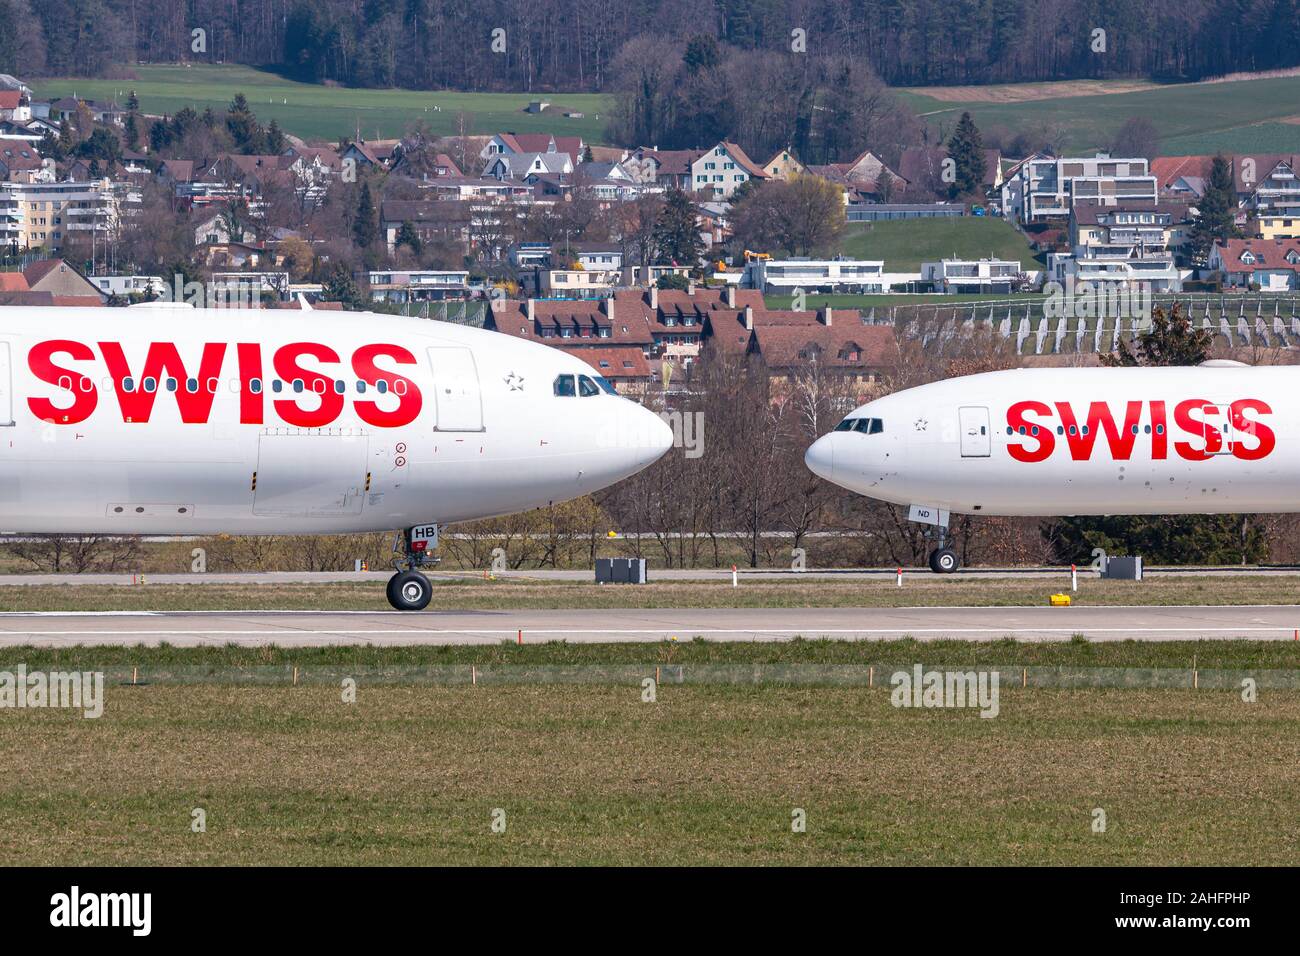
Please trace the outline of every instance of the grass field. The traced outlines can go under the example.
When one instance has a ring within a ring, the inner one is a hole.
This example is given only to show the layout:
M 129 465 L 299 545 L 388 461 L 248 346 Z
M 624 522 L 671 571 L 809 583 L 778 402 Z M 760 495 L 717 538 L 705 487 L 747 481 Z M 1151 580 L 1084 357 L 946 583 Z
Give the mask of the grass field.
M 1104 147 L 1127 118 L 1146 115 L 1156 123 L 1164 155 L 1207 153 L 1220 149 L 1236 153 L 1300 151 L 1300 76 L 1215 83 L 1164 85 L 1135 81 L 1107 81 L 899 90 L 903 99 L 937 131 L 950 131 L 963 110 L 971 110 L 980 128 L 1015 131 L 1051 127 L 1065 130 L 1065 147 L 1081 152 Z M 465 111 L 470 132 L 487 133 L 498 131 L 576 133 L 593 143 L 603 143 L 612 98 L 598 94 L 554 94 L 551 110 L 541 116 L 521 112 L 538 95 L 353 89 L 296 83 L 270 72 L 234 65 L 141 65 L 130 67 L 135 79 L 54 78 L 37 81 L 35 88 L 40 96 L 75 95 L 122 102 L 130 90 L 136 90 L 146 113 L 171 113 L 184 106 L 223 108 L 237 91 L 243 91 L 263 122 L 275 118 L 286 130 L 304 138 L 334 140 L 360 129 L 368 137 L 400 135 L 413 120 L 423 120 L 438 134 L 456 133 L 458 112 Z M 583 111 L 583 119 L 565 119 L 564 111 Z
M 981 579 L 969 577 L 945 578 L 921 570 L 905 575 L 905 586 L 899 589 L 891 575 L 865 580 L 745 580 L 734 589 L 728 581 L 668 581 L 636 586 L 604 586 L 575 582 L 514 579 L 436 578 L 431 610 L 564 609 L 637 608 L 997 606 L 1043 605 L 1050 594 L 1070 587 L 1067 569 L 1057 579 Z M 185 610 L 389 610 L 382 581 L 328 584 L 275 584 L 9 585 L 0 587 L 0 611 Z M 1267 575 L 1224 578 L 1181 574 L 1149 577 L 1143 582 L 1102 580 L 1081 574 L 1074 602 L 1081 605 L 1207 605 L 1292 604 L 1300 597 L 1300 575 Z
M 655 703 L 642 703 L 640 686 L 371 687 L 362 683 L 355 704 L 344 704 L 336 687 L 113 686 L 102 718 L 87 721 L 64 711 L 0 711 L 0 761 L 19 770 L 0 777 L 0 832 L 8 862 L 51 864 L 810 864 L 1289 865 L 1300 833 L 1300 792 L 1293 784 L 1300 754 L 1300 697 L 1266 691 L 1251 705 L 1231 691 L 1002 690 L 998 718 L 982 720 L 974 710 L 915 710 L 890 707 L 889 690 L 822 687 L 661 686 Z M 190 831 L 195 808 L 206 813 L 206 833 Z M 791 832 L 795 809 L 806 813 L 806 833 Z M 1106 812 L 1106 832 L 1091 830 L 1096 808 Z M 492 832 L 494 810 L 506 830 Z
M 1089 90 L 1082 95 L 1048 95 L 1038 99 L 1032 94 L 1043 84 L 1024 84 L 1017 95 L 993 96 L 987 91 L 970 91 L 970 99 L 962 100 L 963 91 L 912 89 L 900 93 L 910 106 L 936 130 L 951 131 L 962 111 L 970 110 L 980 129 L 1033 130 L 1042 127 L 1063 129 L 1065 149 L 1083 153 L 1109 145 L 1114 133 L 1129 117 L 1144 116 L 1155 122 L 1163 155 L 1208 154 L 1220 149 L 1239 154 L 1300 151 L 1300 125 L 1293 121 L 1300 112 L 1300 76 L 1226 82 L 1170 85 L 1119 92 Z M 1063 87 L 1048 84 L 1045 93 L 1058 93 Z M 993 89 L 1018 90 L 1014 87 Z
M 891 271 L 919 271 L 922 262 L 948 258 L 977 259 L 990 256 L 1020 262 L 1027 271 L 1042 268 L 1022 235 L 1000 218 L 971 216 L 947 219 L 914 219 L 850 224 L 838 245 L 837 253 L 850 257 L 870 260 L 883 259 Z
M 366 139 L 400 136 L 416 120 L 426 123 L 437 135 L 457 134 L 457 113 L 464 111 L 469 133 L 486 134 L 503 131 L 560 133 L 583 136 L 587 142 L 602 143 L 610 98 L 595 94 L 556 94 L 543 97 L 525 93 L 511 94 L 359 89 L 298 83 L 269 72 L 241 66 L 211 66 L 141 65 L 130 67 L 137 80 L 98 80 L 79 78 L 54 78 L 37 81 L 34 88 L 38 96 L 78 96 L 124 103 L 131 90 L 137 91 L 143 112 L 169 115 L 188 105 L 201 112 L 204 108 L 225 109 L 236 92 L 243 92 L 262 123 L 275 119 L 284 130 L 307 139 L 331 140 L 355 136 L 358 127 Z M 545 97 L 552 105 L 546 113 L 536 115 L 523 112 L 529 101 Z M 584 112 L 583 119 L 567 119 L 563 114 L 568 111 Z

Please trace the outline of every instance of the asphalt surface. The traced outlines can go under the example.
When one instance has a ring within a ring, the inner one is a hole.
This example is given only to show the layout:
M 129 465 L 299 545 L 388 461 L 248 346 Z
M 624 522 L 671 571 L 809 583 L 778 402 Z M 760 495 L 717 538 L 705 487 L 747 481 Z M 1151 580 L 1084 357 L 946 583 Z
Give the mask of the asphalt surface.
M 372 571 L 308 572 L 168 573 L 0 574 L 0 586 L 27 585 L 129 585 L 141 583 L 158 584 L 309 584 L 385 582 L 393 575 L 392 568 Z M 897 568 L 788 570 L 784 569 L 737 569 L 739 580 L 861 580 L 894 578 Z M 1144 572 L 1149 577 L 1200 575 L 1220 577 L 1255 576 L 1300 576 L 1300 567 L 1177 567 L 1147 567 Z M 1069 582 L 1071 569 L 1062 567 L 1040 568 L 986 568 L 964 569 L 944 577 L 948 580 L 1005 579 L 1026 578 Z M 499 571 L 493 577 L 504 579 L 595 583 L 592 570 L 541 570 Z M 730 569 L 654 569 L 649 572 L 650 582 L 683 581 L 730 581 L 733 573 Z M 428 577 L 442 579 L 482 579 L 487 572 L 471 570 L 429 570 Z M 904 575 L 929 577 L 933 574 L 927 568 L 904 567 Z M 1089 568 L 1079 567 L 1080 579 L 1093 574 Z
M 779 641 L 793 638 L 882 639 L 909 636 L 920 639 L 1060 641 L 1079 633 L 1095 640 L 1146 640 L 1231 639 L 1294 640 L 1300 625 L 1300 606 L 1250 606 L 1223 607 L 944 607 L 884 609 L 689 609 L 373 612 L 258 611 L 233 612 L 15 612 L 0 614 L 0 647 L 170 643 L 185 646 L 226 644 L 304 646 L 359 643 L 380 645 L 493 644 L 503 641 L 533 643 L 557 640 L 588 643 L 704 639 L 722 641 Z

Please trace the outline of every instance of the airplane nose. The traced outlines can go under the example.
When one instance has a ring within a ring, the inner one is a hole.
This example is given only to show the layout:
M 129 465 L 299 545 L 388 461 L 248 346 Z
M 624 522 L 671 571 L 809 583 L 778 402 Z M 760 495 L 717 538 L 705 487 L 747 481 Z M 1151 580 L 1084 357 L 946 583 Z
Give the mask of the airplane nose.
M 672 427 L 657 414 L 643 407 L 638 407 L 636 410 L 640 416 L 644 416 L 647 439 L 645 449 L 647 457 L 643 465 L 648 465 L 659 459 L 674 445 L 675 437 Z
M 823 479 L 832 480 L 834 469 L 834 434 L 828 434 L 816 440 L 808 449 L 805 455 L 805 463 L 809 470 Z

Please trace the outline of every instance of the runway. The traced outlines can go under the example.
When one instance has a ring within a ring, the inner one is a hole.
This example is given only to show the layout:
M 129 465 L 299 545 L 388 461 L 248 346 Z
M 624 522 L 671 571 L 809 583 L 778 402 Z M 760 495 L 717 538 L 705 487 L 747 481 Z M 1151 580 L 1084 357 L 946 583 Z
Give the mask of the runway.
M 637 642 L 702 639 L 718 641 L 780 641 L 794 638 L 885 639 L 908 636 L 918 639 L 1061 641 L 1080 633 L 1093 640 L 1293 640 L 1300 625 L 1300 606 L 1253 605 L 1229 607 L 941 607 L 881 609 L 678 609 L 378 612 L 249 611 L 243 612 L 16 612 L 0 614 L 0 647 L 157 644 L 163 642 L 184 646 L 236 644 L 299 647 L 345 644 L 402 645 L 495 644 L 503 641 L 533 643 L 561 640 L 578 643 Z

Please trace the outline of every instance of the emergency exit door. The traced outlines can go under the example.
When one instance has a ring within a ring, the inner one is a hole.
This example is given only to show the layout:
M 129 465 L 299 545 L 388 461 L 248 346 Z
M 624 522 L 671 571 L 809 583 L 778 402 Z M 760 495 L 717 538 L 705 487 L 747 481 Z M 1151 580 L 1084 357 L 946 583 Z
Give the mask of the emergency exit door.
M 484 430 L 480 384 L 474 356 L 467 347 L 430 347 L 428 351 L 433 375 L 436 412 L 436 429 L 440 431 L 480 432 Z
M 15 422 L 13 416 L 13 400 L 11 354 L 11 347 L 9 342 L 0 342 L 0 427 L 13 426 Z
M 991 457 L 991 447 L 990 420 L 987 407 L 968 406 L 959 408 L 959 425 L 961 457 Z

